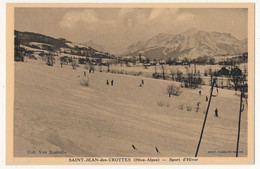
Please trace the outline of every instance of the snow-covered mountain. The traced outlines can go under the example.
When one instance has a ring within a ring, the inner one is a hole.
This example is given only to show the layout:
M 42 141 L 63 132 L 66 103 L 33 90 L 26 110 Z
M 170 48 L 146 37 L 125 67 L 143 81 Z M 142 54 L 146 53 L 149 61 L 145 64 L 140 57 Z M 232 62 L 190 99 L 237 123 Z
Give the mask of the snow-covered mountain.
M 197 30 L 198 29 L 191 29 L 180 34 L 175 35 L 169 34 L 164 34 L 162 33 L 157 35 L 146 41 L 140 41 L 134 44 L 130 45 L 125 53 L 127 55 L 137 55 L 142 52 L 144 56 L 152 59 L 166 58 L 182 57 L 195 58 L 201 56 L 211 56 L 240 54 L 247 51 L 247 39 L 241 40 L 241 41 L 237 39 L 229 33 L 209 32 Z

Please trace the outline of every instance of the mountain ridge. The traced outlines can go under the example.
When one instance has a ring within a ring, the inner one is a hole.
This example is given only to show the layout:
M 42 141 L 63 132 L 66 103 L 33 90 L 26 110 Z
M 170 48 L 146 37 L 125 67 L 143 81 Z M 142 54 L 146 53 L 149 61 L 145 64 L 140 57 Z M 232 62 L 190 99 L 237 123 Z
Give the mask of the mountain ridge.
M 160 59 L 180 57 L 195 58 L 201 56 L 208 56 L 229 55 L 240 54 L 247 51 L 247 38 L 242 40 L 237 39 L 229 33 L 209 32 L 199 30 L 195 29 L 191 29 L 182 33 L 176 34 L 166 34 L 162 33 L 158 34 L 151 38 L 146 41 L 139 41 L 135 43 L 130 45 L 124 55 L 137 55 L 140 53 L 146 57 L 153 59 Z

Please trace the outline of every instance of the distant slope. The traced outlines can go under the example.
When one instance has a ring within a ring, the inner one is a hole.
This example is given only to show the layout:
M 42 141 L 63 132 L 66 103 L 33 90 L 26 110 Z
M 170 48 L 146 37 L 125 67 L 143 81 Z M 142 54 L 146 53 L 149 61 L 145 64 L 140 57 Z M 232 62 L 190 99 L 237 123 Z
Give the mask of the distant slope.
M 102 57 L 106 57 L 106 56 L 103 51 L 100 51 L 93 48 L 84 44 L 67 41 L 66 39 L 62 38 L 57 39 L 52 37 L 37 33 L 29 32 L 23 32 L 15 30 L 15 36 L 18 40 L 19 38 L 19 43 L 24 46 L 34 49 L 36 49 L 48 51 L 67 51 L 67 53 L 76 54 L 81 56 L 87 54 L 87 53 L 93 55 Z
M 85 45 L 90 47 L 99 51 L 108 52 L 109 52 L 109 48 L 108 50 L 105 46 L 101 45 L 100 45 L 96 43 L 91 40 L 87 42 L 82 43 Z
M 41 43 L 48 44 L 54 47 L 55 50 L 57 50 L 61 48 L 65 48 L 69 46 L 65 43 L 68 42 L 64 39 L 56 39 L 52 37 L 37 33 L 29 32 L 22 32 L 15 30 L 15 36 L 19 38 L 21 44 L 24 45 L 28 46 L 30 42 L 36 42 Z
M 211 32 L 211 33 L 195 29 L 191 29 L 187 31 L 180 34 L 175 35 L 169 34 L 159 34 L 144 42 L 140 41 L 134 44 L 130 45 L 124 55 L 138 55 L 139 53 L 143 53 L 143 55 L 151 59 L 157 58 L 158 59 L 168 58 L 181 57 L 195 58 L 199 56 L 212 56 L 232 54 L 239 54 L 247 51 L 247 39 L 241 40 L 236 39 L 235 37 L 228 33 Z

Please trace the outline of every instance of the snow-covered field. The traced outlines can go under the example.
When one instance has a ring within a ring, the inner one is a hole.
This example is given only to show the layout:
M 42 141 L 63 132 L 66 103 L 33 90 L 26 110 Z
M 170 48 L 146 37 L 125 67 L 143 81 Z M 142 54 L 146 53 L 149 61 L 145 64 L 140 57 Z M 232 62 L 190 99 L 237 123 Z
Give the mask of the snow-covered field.
M 141 65 L 139 66 L 128 67 L 125 65 L 120 66 L 120 64 L 116 65 L 113 65 L 109 68 L 112 70 L 123 70 L 131 72 L 131 71 L 138 72 L 142 72 L 150 75 L 155 72 L 163 73 L 162 72 L 161 66 L 157 65 L 158 66 L 150 66 L 146 69 L 142 66 Z M 187 73 L 187 71 L 191 73 L 192 72 L 194 73 L 195 71 L 194 66 L 192 63 L 191 66 L 179 65 L 172 65 L 174 66 L 165 65 L 165 73 L 169 75 L 170 75 L 171 71 L 172 69 L 176 75 L 178 70 L 179 71 L 185 74 Z M 199 70 L 201 75 L 203 78 L 205 70 L 207 71 L 210 69 L 213 71 L 211 72 L 218 71 L 224 66 L 220 65 L 196 65 L 196 68 L 197 74 Z M 247 66 L 247 62 L 246 64 L 241 64 L 237 66 L 244 72 L 244 69 L 248 70 Z M 103 66 L 103 70 L 107 70 L 106 66 Z M 228 69 L 228 66 L 227 67 Z
M 136 76 L 131 76 L 100 72 L 86 73 L 91 83 L 89 87 L 80 85 L 80 81 L 83 77 L 84 69 L 80 68 L 73 70 L 70 65 L 61 67 L 57 64 L 52 67 L 31 60 L 26 63 L 15 63 L 15 93 L 14 116 L 14 156 L 87 156 L 91 157 L 120 156 L 134 156 L 138 157 L 145 156 L 168 156 L 172 157 L 183 156 L 194 156 L 199 138 L 207 104 L 204 97 L 209 95 L 209 86 L 204 86 L 200 89 L 183 89 L 182 95 L 169 98 L 166 91 L 167 85 L 172 83 L 179 84 L 174 82 Z M 235 153 L 228 153 L 236 149 L 239 103 L 240 99 L 232 90 L 219 89 L 219 96 L 212 98 L 211 105 L 198 156 L 204 157 L 215 156 L 223 157 L 230 156 L 234 157 Z M 244 152 L 238 156 L 247 156 L 247 106 L 242 114 L 241 133 L 239 150 Z M 38 150 L 47 151 L 64 150 L 68 154 L 40 154 Z M 106 80 L 114 80 L 114 86 L 106 86 Z M 217 107 L 219 112 L 219 118 L 214 117 L 214 111 Z M 196 112 L 197 101 L 201 103 L 199 111 Z M 144 87 L 138 87 L 142 79 L 144 80 Z M 27 150 L 35 150 L 37 154 L 30 154 Z M 185 106 L 191 106 L 193 110 L 187 111 Z M 159 101 L 169 106 L 158 106 Z M 184 110 L 179 109 L 180 105 L 185 105 Z M 160 153 L 155 152 L 155 146 L 159 149 Z M 133 144 L 138 150 L 132 149 Z M 202 89 L 202 95 L 197 94 Z M 217 151 L 209 154 L 209 151 Z

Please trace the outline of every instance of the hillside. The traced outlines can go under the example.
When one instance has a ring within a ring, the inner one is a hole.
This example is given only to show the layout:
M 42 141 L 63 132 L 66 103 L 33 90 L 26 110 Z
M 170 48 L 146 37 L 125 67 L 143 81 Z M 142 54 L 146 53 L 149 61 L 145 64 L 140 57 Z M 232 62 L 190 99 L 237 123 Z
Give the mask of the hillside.
M 95 43 L 94 41 L 91 40 L 87 42 L 82 43 L 85 45 L 90 47 L 99 51 L 108 52 L 109 52 L 109 48 L 108 50 L 105 46 Z
M 15 38 L 19 40 L 19 44 L 23 47 L 27 49 L 31 48 L 31 52 L 36 50 L 41 51 L 45 51 L 50 52 L 59 51 L 83 56 L 88 55 L 103 56 L 108 56 L 104 54 L 102 55 L 103 51 L 100 51 L 93 48 L 92 47 L 85 44 L 72 42 L 67 40 L 63 38 L 59 38 L 57 39 L 52 37 L 37 33 L 29 32 L 23 32 L 15 30 Z
M 180 34 L 175 35 L 169 34 L 165 34 L 161 33 L 144 42 L 145 41 L 138 41 L 137 43 L 130 45 L 124 55 L 131 55 L 135 56 L 141 53 L 145 56 L 151 59 L 162 59 L 178 57 L 182 57 L 195 58 L 199 56 L 203 56 L 207 55 L 208 56 L 229 55 L 240 54 L 247 51 L 247 39 L 241 40 L 236 39 L 235 37 L 228 33 L 211 32 L 211 33 L 195 29 L 191 29 Z
M 64 39 L 56 39 L 52 37 L 37 33 L 29 32 L 23 32 L 15 30 L 15 35 L 19 40 L 21 45 L 29 46 L 31 42 L 41 43 L 51 45 L 54 49 L 55 50 L 59 50 L 57 49 L 69 47 L 66 43 L 67 41 Z

